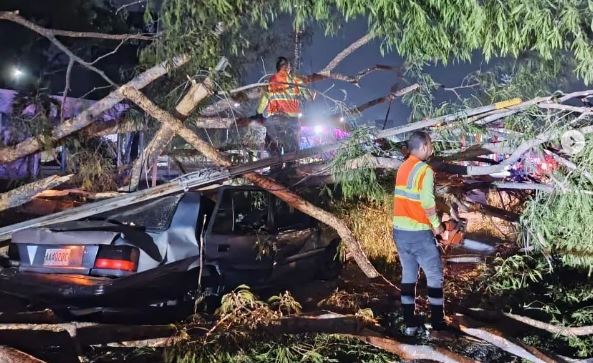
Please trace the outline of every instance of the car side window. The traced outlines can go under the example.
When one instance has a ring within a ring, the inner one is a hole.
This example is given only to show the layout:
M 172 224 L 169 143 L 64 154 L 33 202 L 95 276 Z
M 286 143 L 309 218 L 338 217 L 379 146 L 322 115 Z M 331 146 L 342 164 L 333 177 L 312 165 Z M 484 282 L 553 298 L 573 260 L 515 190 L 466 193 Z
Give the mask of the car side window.
M 269 194 L 263 191 L 253 190 L 236 190 L 228 189 L 223 191 L 219 207 L 216 214 L 212 229 L 212 232 L 216 234 L 245 234 L 262 232 L 267 229 L 269 202 Z
M 274 211 L 275 211 L 274 216 L 275 226 L 278 230 L 299 229 L 303 229 L 311 227 L 314 225 L 314 220 L 310 216 L 299 211 L 285 202 L 277 198 L 273 197 Z

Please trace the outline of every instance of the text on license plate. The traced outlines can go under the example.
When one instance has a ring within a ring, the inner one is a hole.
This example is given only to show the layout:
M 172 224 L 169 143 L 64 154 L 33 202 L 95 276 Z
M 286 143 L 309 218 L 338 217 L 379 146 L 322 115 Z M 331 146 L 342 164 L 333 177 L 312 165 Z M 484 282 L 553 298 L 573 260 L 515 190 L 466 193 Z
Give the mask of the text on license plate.
M 45 252 L 43 265 L 48 266 L 69 266 L 70 256 L 71 250 L 66 248 L 67 249 L 47 249 Z

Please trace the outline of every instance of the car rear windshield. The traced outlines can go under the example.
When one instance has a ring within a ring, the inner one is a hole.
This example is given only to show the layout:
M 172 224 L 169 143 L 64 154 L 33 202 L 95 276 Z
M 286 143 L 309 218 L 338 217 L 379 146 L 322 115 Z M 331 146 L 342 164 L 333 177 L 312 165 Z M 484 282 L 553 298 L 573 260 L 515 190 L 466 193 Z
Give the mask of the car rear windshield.
M 175 194 L 127 207 L 120 208 L 113 211 L 107 212 L 96 216 L 97 219 L 103 219 L 117 222 L 122 224 L 139 226 L 154 230 L 164 230 L 168 228 L 170 224 L 178 204 L 183 194 Z

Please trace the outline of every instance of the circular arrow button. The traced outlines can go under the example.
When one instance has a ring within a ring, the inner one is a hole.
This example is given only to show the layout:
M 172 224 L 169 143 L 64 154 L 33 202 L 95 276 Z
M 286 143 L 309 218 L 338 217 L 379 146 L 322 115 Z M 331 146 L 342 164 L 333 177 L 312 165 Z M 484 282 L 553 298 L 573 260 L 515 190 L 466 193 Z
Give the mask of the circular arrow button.
M 576 130 L 569 130 L 564 133 L 561 137 L 561 143 L 563 150 L 563 152 L 567 154 L 574 155 L 580 153 L 584 149 L 585 145 L 585 137 L 580 131 Z

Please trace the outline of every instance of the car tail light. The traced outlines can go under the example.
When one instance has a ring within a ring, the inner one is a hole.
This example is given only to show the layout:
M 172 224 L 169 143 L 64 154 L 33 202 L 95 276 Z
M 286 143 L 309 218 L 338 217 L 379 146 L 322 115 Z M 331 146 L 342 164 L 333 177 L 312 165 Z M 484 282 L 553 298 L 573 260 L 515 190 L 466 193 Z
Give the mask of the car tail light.
M 130 246 L 100 246 L 97 256 L 95 260 L 94 269 L 109 270 L 115 270 L 129 272 L 134 272 L 137 270 L 139 253 L 138 249 Z

